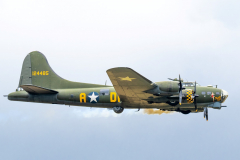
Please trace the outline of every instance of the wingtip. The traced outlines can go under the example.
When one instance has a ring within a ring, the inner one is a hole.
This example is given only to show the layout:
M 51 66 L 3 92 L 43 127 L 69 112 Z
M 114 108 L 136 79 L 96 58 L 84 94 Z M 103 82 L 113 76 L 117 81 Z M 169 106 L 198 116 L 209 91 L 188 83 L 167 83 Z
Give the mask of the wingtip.
M 107 70 L 106 71 L 106 72 L 117 69 L 129 69 L 133 70 L 131 68 L 127 67 L 113 67 L 115 68 L 111 68 Z

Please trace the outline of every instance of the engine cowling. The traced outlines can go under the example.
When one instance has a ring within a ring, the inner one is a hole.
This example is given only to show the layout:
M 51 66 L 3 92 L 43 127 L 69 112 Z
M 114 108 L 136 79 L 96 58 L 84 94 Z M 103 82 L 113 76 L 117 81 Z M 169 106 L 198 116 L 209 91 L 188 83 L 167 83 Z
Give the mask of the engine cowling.
M 156 82 L 156 83 L 159 87 L 161 91 L 170 92 L 178 92 L 179 90 L 178 82 L 172 81 L 165 81 L 161 82 Z
M 193 90 L 190 89 L 186 89 L 182 91 L 185 98 L 183 101 L 185 103 L 193 103 L 194 101 Z

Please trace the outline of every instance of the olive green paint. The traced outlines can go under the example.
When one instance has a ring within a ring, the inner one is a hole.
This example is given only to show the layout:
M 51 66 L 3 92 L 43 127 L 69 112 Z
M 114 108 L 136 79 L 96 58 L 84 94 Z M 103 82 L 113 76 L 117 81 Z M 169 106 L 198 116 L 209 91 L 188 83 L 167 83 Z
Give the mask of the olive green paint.
M 107 73 L 113 85 L 114 86 L 110 86 L 69 81 L 62 78 L 53 71 L 44 55 L 37 51 L 35 51 L 28 54 L 25 58 L 23 62 L 19 83 L 19 87 L 21 91 L 17 91 L 9 94 L 8 97 L 9 100 L 41 103 L 60 104 L 81 106 L 105 108 L 111 108 L 116 106 L 120 106 L 126 108 L 153 108 L 174 111 L 188 111 L 195 112 L 193 103 L 188 103 L 186 96 L 188 90 L 194 90 L 194 87 L 187 87 L 183 92 L 183 98 L 182 105 L 178 105 L 179 91 L 178 80 L 157 82 L 154 83 L 130 68 L 122 67 L 114 68 L 107 70 Z M 222 96 L 223 90 L 218 88 L 198 86 L 196 88 L 196 94 L 200 96 L 197 98 L 198 112 L 202 112 L 204 107 L 208 107 L 216 101 L 223 102 Z M 91 103 L 87 100 L 90 93 L 97 93 L 99 100 L 95 103 Z M 86 98 L 82 102 L 80 95 Z M 105 93 L 100 94 L 101 90 Z M 202 94 L 204 91 L 206 94 Z M 226 95 L 225 100 L 228 95 Z M 119 101 L 118 95 L 120 99 Z

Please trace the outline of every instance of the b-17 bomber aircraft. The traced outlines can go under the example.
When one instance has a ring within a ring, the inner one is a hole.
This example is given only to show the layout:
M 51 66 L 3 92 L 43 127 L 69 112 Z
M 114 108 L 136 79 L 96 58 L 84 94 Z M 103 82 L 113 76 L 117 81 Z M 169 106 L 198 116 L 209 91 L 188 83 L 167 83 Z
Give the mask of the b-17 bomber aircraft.
M 170 79 L 170 81 L 153 82 L 149 80 L 130 68 L 122 67 L 113 68 L 106 71 L 113 85 L 114 86 L 74 82 L 63 79 L 56 74 L 49 65 L 47 60 L 43 54 L 37 51 L 35 51 L 28 54 L 24 60 L 20 77 L 19 85 L 15 92 L 11 93 L 7 96 L 9 100 L 16 101 L 35 102 L 40 103 L 61 104 L 78 106 L 107 108 L 112 109 L 116 113 L 123 113 L 124 108 L 133 109 L 158 109 L 165 111 L 173 111 L 180 112 L 184 114 L 188 114 L 192 112 L 204 112 L 204 118 L 208 119 L 208 108 L 221 109 L 223 102 L 227 99 L 228 94 L 225 90 L 213 87 L 214 86 L 201 86 L 195 82 L 184 82 L 179 75 L 179 79 Z

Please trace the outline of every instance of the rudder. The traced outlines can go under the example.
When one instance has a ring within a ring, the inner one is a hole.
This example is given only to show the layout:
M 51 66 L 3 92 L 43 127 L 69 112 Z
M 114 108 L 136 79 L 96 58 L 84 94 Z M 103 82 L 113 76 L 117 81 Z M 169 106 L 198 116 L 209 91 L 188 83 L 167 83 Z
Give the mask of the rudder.
M 61 78 L 55 74 L 49 65 L 47 61 L 47 60 L 43 54 L 37 51 L 35 51 L 30 53 L 29 53 L 24 60 L 20 79 L 19 86 L 24 85 L 31 85 L 40 86 L 46 88 L 51 88 L 51 85 L 52 79 L 56 79 Z

